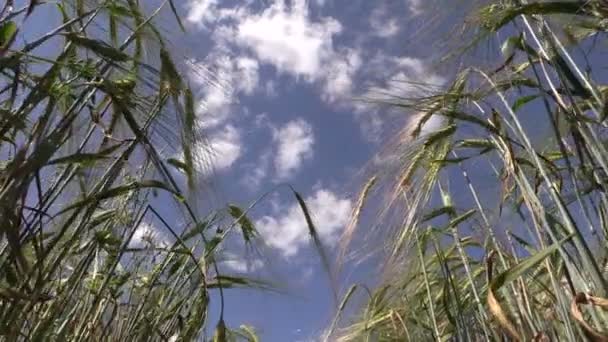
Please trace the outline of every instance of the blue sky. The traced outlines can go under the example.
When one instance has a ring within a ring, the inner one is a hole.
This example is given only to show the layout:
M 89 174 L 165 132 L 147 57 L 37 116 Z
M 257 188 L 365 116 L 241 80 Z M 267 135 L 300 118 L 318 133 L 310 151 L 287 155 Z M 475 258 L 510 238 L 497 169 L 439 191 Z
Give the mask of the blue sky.
M 420 81 L 439 86 L 447 81 L 427 62 L 433 49 L 409 42 L 414 31 L 423 24 L 424 2 L 414 0 L 382 1 L 282 0 L 244 1 L 193 0 L 183 2 L 182 14 L 187 24 L 187 33 L 171 42 L 177 55 L 183 55 L 188 75 L 197 98 L 199 130 L 208 138 L 211 148 L 213 173 L 201 161 L 201 171 L 214 188 L 213 203 L 220 207 L 230 201 L 246 205 L 279 184 L 290 183 L 306 198 L 323 242 L 331 252 L 335 252 L 342 231 L 349 219 L 361 172 L 403 115 L 354 99 L 376 97 L 387 94 L 414 95 L 419 90 L 403 81 Z M 257 329 L 263 341 L 314 341 L 331 320 L 334 307 L 330 285 L 311 246 L 304 217 L 288 188 L 283 187 L 269 196 L 252 211 L 251 215 L 265 242 L 260 254 L 248 252 L 237 243 L 222 250 L 226 261 L 220 265 L 225 271 L 278 282 L 287 292 L 283 295 L 246 290 L 227 292 L 227 324 L 251 324 Z M 340 278 L 342 286 L 357 276 Z M 209 149 L 200 147 L 201 155 L 208 155 Z

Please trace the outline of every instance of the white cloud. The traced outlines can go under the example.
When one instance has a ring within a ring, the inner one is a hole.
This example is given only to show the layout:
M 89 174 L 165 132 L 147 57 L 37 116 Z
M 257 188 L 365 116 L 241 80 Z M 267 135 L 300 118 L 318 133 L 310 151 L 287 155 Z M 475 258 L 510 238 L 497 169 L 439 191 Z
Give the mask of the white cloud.
M 242 152 L 241 132 L 229 123 L 222 128 L 210 136 L 208 140 L 195 147 L 195 167 L 198 174 L 207 176 L 212 168 L 219 171 L 227 169 L 233 165 L 239 158 Z
M 415 15 L 419 15 L 420 14 L 424 11 L 423 6 L 423 0 L 406 0 L 406 3 L 410 12 Z
M 240 6 L 233 8 L 226 8 L 220 6 L 221 1 L 217 0 L 189 0 L 186 5 L 188 12 L 186 19 L 188 22 L 202 29 L 211 29 L 214 24 L 238 16 L 240 11 Z
M 189 9 L 187 19 L 189 22 L 203 26 L 209 21 L 213 20 L 216 15 L 217 9 L 218 0 L 191 0 L 188 5 Z
M 274 132 L 274 140 L 278 143 L 278 148 L 274 162 L 278 180 L 284 180 L 292 176 L 301 166 L 305 160 L 312 158 L 313 154 L 314 136 L 312 126 L 302 119 L 298 119 L 289 122 L 283 127 Z
M 169 243 L 167 237 L 163 234 L 154 226 L 148 223 L 142 222 L 137 228 L 134 233 L 129 243 L 129 248 L 157 247 L 167 247 Z
M 270 65 L 280 72 L 292 76 L 297 80 L 315 84 L 318 88 L 322 101 L 354 110 L 365 136 L 373 142 L 383 130 L 383 118 L 378 115 L 381 110 L 372 106 L 353 103 L 353 98 L 370 97 L 379 100 L 400 96 L 407 97 L 421 94 L 422 87 L 415 82 L 443 84 L 443 79 L 431 71 L 424 60 L 408 57 L 396 57 L 382 54 L 370 55 L 370 50 L 359 46 L 338 45 L 336 39 L 343 31 L 342 25 L 335 17 L 319 15 L 316 10 L 310 10 L 309 6 L 315 7 L 314 2 L 309 0 L 270 0 L 263 2 L 244 1 L 234 4 L 211 0 L 190 0 L 188 20 L 207 30 L 215 44 L 209 57 L 205 59 L 206 72 L 198 79 L 202 89 L 199 112 L 204 128 L 219 127 L 231 121 L 231 114 L 241 95 L 250 95 L 257 90 L 269 97 L 277 96 L 277 80 L 259 79 L 260 65 Z M 380 2 L 368 17 L 371 35 L 387 38 L 395 36 L 402 31 L 393 5 Z M 278 178 L 285 178 L 301 165 L 302 156 L 309 156 L 306 151 L 296 155 L 282 154 L 286 168 L 277 166 Z M 413 13 L 419 13 L 426 4 L 420 0 L 405 0 L 405 6 Z M 404 10 L 404 4 L 399 3 L 400 11 Z
M 373 34 L 382 38 L 386 38 L 394 36 L 400 31 L 399 21 L 395 18 L 391 16 L 391 12 L 387 6 L 378 6 L 372 13 L 370 17 L 370 25 L 373 31 L 372 34 Z
M 261 155 L 256 164 L 246 168 L 247 172 L 246 173 L 242 180 L 242 184 L 250 190 L 254 191 L 258 189 L 264 179 L 267 175 L 270 164 L 271 158 L 271 152 L 272 151 L 268 150 Z
M 445 82 L 444 78 L 430 70 L 427 64 L 422 59 L 410 57 L 396 57 L 379 54 L 370 60 L 367 70 L 368 75 L 363 75 L 367 80 L 367 84 L 368 91 L 363 96 L 377 99 L 398 97 L 405 98 L 429 94 L 429 91 L 435 90 L 442 86 Z
M 224 260 L 223 260 L 221 264 L 231 270 L 238 273 L 251 273 L 256 271 L 260 269 L 264 266 L 264 262 L 259 259 L 249 259 L 240 258 L 235 255 L 230 255 Z
M 405 98 L 426 95 L 442 86 L 445 82 L 444 78 L 434 73 L 423 59 L 411 57 L 396 57 L 380 53 L 367 59 L 365 64 L 356 76 L 357 83 L 362 86 L 358 89 L 354 89 L 355 97 L 382 102 L 393 100 L 397 97 Z M 370 141 L 378 142 L 381 134 L 384 130 L 384 118 L 389 117 L 385 111 L 381 117 L 380 113 L 383 109 L 373 103 L 358 101 L 351 104 L 361 127 L 363 136 Z
M 246 57 L 234 57 L 227 53 L 218 52 L 209 56 L 202 62 L 192 63 L 190 77 L 196 84 L 200 93 L 197 114 L 201 128 L 213 128 L 224 124 L 231 116 L 231 105 L 237 103 L 237 98 L 239 94 L 251 95 L 257 88 L 259 81 L 259 65 L 256 60 Z
M 380 23 L 376 22 L 375 21 L 372 25 L 377 35 L 384 38 L 395 36 L 400 31 L 400 27 L 397 20 L 393 18 L 391 18 L 384 22 L 380 25 L 377 25 Z
M 196 166 L 199 174 L 206 175 L 212 167 L 219 171 L 224 170 L 232 166 L 242 154 L 241 132 L 230 122 L 237 109 L 234 105 L 238 103 L 238 98 L 240 94 L 250 95 L 257 90 L 259 79 L 259 65 L 256 60 L 242 56 L 235 57 L 224 51 L 219 51 L 208 56 L 204 61 L 191 63 L 191 70 L 190 77 L 198 90 L 197 127 L 208 139 L 195 147 L 199 153 L 194 153 L 197 157 Z M 239 108 L 241 112 L 247 108 Z
M 270 120 L 267 113 L 264 113 L 266 112 L 255 115 L 253 122 L 255 128 L 265 128 L 270 127 Z
M 312 22 L 309 16 L 307 0 L 294 0 L 289 7 L 284 0 L 276 0 L 274 4 L 259 14 L 252 14 L 242 17 L 236 29 L 236 40 L 239 45 L 248 47 L 255 53 L 259 60 L 272 64 L 280 70 L 290 72 L 296 75 L 303 75 L 312 80 L 317 79 L 321 74 L 323 63 L 333 54 L 332 37 L 341 31 L 341 23 L 330 17 L 326 17 L 317 22 Z
M 376 143 L 380 143 L 382 135 L 384 128 L 384 122 L 383 118 L 380 114 L 379 108 L 375 108 L 368 104 L 361 103 L 356 105 L 355 110 L 355 116 L 359 124 L 361 133 L 364 138 L 371 142 Z
M 251 53 L 257 60 L 249 59 L 253 67 L 244 70 L 251 70 L 251 80 L 257 85 L 258 62 L 272 65 L 278 70 L 310 83 L 317 82 L 321 88 L 323 101 L 334 102 L 350 97 L 353 80 L 362 63 L 358 50 L 350 48 L 335 49 L 334 44 L 334 37 L 342 32 L 342 24 L 332 17 L 312 18 L 309 12 L 309 0 L 271 0 L 269 6 L 256 12 L 250 6 L 219 7 L 217 0 L 198 0 L 190 4 L 189 18 L 193 22 L 200 22 L 203 26 L 213 21 L 215 24 L 210 31 L 213 39 L 216 43 L 215 49 L 235 54 L 237 50 L 242 54 Z M 223 62 L 212 57 L 206 64 L 221 64 L 220 68 L 209 66 L 208 71 L 220 71 L 216 82 L 210 82 L 206 72 L 202 80 L 204 84 L 220 85 L 214 89 L 207 90 L 207 95 L 201 102 L 202 109 L 209 114 L 206 125 L 212 125 L 227 119 L 226 107 L 240 91 L 252 88 L 231 89 L 226 85 L 236 84 L 241 78 L 247 80 L 246 75 L 236 72 L 230 63 Z M 261 84 L 269 97 L 276 96 L 276 83 L 271 80 Z M 235 77 L 226 77 L 221 74 L 237 75 Z M 243 47 L 247 52 L 242 52 Z
M 418 81 L 423 81 L 431 73 L 426 69 L 426 65 L 424 61 L 418 58 L 408 57 L 398 57 L 387 55 L 382 53 L 378 53 L 369 60 L 368 65 L 369 68 L 365 70 L 368 73 L 367 78 L 373 81 L 386 81 L 388 78 L 393 80 L 397 78 L 399 73 L 410 75 L 410 78 L 419 78 Z
M 285 214 L 277 217 L 265 216 L 256 221 L 256 225 L 268 245 L 280 251 L 285 258 L 295 257 L 299 251 L 310 243 L 310 233 L 303 213 L 298 203 L 294 204 L 278 212 Z M 349 218 L 351 211 L 351 201 L 339 197 L 334 193 L 325 189 L 321 189 L 305 200 L 312 216 L 318 234 L 323 244 L 327 247 L 335 246 Z
M 325 73 L 326 77 L 323 89 L 322 98 L 327 102 L 333 102 L 344 99 L 351 96 L 353 85 L 353 78 L 361 66 L 362 62 L 359 51 L 352 49 L 344 49 L 344 52 L 339 57 L 334 59 L 329 63 Z
M 246 57 L 240 57 L 236 59 L 235 67 L 238 72 L 237 76 L 238 78 L 239 89 L 243 91 L 246 95 L 251 95 L 257 87 L 259 78 L 258 73 L 259 66 L 257 61 L 253 59 Z
M 209 87 L 203 98 L 199 100 L 197 114 L 198 124 L 200 128 L 211 128 L 219 126 L 227 121 L 230 115 L 229 106 L 232 101 L 232 95 L 228 93 L 225 89 L 218 87 Z
M 210 148 L 213 155 L 213 165 L 216 169 L 221 170 L 225 169 L 233 165 L 240 156 L 241 154 L 241 139 L 239 131 L 231 125 L 228 125 L 210 140 Z

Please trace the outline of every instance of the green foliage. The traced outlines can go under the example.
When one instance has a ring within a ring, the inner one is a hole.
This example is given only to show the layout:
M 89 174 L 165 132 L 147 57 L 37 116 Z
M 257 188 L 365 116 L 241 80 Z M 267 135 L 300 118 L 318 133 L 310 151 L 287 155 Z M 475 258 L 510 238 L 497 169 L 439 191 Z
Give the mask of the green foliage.
M 12 21 L 5 21 L 0 27 L 0 51 L 2 54 L 8 49 L 10 45 L 14 40 L 16 36 L 18 29 L 16 24 Z
M 522 1 L 496 0 L 477 8 L 467 23 L 476 35 L 468 48 L 485 41 L 498 38 L 506 40 L 499 49 L 494 49 L 496 68 L 486 71 L 473 59 L 443 91 L 430 92 L 417 98 L 398 97 L 390 103 L 415 114 L 404 133 L 390 152 L 396 162 L 379 182 L 389 195 L 377 226 L 388 226 L 381 238 L 375 230 L 375 243 L 384 244 L 388 253 L 382 275 L 365 308 L 355 317 L 332 324 L 330 340 L 351 341 L 502 341 L 560 341 L 607 341 L 608 318 L 601 309 L 607 308 L 606 245 L 608 151 L 606 147 L 606 85 L 595 80 L 606 80 L 601 61 L 605 53 L 608 7 L 605 1 Z M 421 136 L 421 125 L 435 115 L 447 118 L 446 125 Z M 446 184 L 458 189 L 450 192 Z
M 266 283 L 220 273 L 213 254 L 225 237 L 213 235 L 227 224 L 212 213 L 204 218 L 199 217 L 193 207 L 199 186 L 190 146 L 204 143 L 195 130 L 194 97 L 182 76 L 153 20 L 163 10 L 176 15 L 179 27 L 183 28 L 174 3 L 165 1 L 148 13 L 135 0 L 67 1 L 49 2 L 31 1 L 21 10 L 7 6 L 0 27 L 0 157 L 0 340 L 7 341 L 98 341 L 190 341 L 204 338 L 210 298 L 217 295 L 223 302 L 223 288 L 240 287 L 271 288 Z M 257 341 L 254 330 L 246 326 L 232 330 L 223 323 L 223 308 L 214 339 L 218 341 Z M 58 23 L 48 22 L 48 32 L 24 44 L 20 36 L 39 14 L 44 15 L 57 10 Z M 162 143 L 182 140 L 184 160 L 161 158 Z M 231 205 L 231 213 L 237 216 L 246 242 L 256 235 L 253 224 Z M 160 215 L 155 206 L 172 201 L 176 209 L 171 220 Z M 168 169 L 168 164 L 184 172 L 188 189 L 184 190 Z M 109 34 L 99 30 L 109 22 Z M 184 222 L 181 228 L 174 221 Z

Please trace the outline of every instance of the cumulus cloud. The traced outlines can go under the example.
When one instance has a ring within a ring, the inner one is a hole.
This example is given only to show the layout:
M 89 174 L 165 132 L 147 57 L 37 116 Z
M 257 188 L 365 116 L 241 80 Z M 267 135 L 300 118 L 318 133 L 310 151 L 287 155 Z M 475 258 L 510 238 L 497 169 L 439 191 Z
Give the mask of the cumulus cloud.
M 186 18 L 189 22 L 197 24 L 203 26 L 208 22 L 214 19 L 217 9 L 218 0 L 191 0 L 188 6 L 188 14 Z
M 234 52 L 239 50 L 241 55 L 251 54 L 261 63 L 271 65 L 279 71 L 309 82 L 318 82 L 324 90 L 322 97 L 328 101 L 334 101 L 339 95 L 348 96 L 354 74 L 361 63 L 358 54 L 351 48 L 335 49 L 334 38 L 342 32 L 342 24 L 333 17 L 312 18 L 309 12 L 309 2 L 305 0 L 273 0 L 268 7 L 258 11 L 252 10 L 249 6 L 220 7 L 216 0 L 198 0 L 190 3 L 189 20 L 204 26 L 212 22 L 216 23 L 210 31 L 217 48 Z M 275 95 L 275 84 L 269 81 L 266 85 L 267 95 Z
M 222 171 L 231 167 L 240 157 L 242 153 L 242 144 L 240 131 L 232 125 L 228 124 L 217 130 L 210 136 L 208 140 L 195 146 L 194 154 L 197 158 L 195 160 L 195 166 L 196 170 L 199 175 L 208 175 L 211 169 Z
M 276 0 L 273 5 L 258 14 L 243 15 L 233 31 L 234 36 L 230 37 L 237 45 L 249 49 L 261 62 L 272 65 L 280 71 L 288 73 L 296 77 L 302 76 L 308 82 L 316 82 L 322 87 L 322 99 L 330 103 L 350 96 L 353 80 L 362 63 L 359 52 L 352 48 L 335 48 L 333 39 L 342 32 L 342 26 L 339 21 L 332 17 L 322 17 L 315 20 L 310 16 L 307 1 L 301 0 L 292 1 L 289 7 L 284 0 Z
M 284 126 L 274 132 L 274 139 L 278 146 L 274 163 L 277 176 L 279 180 L 284 180 L 292 176 L 301 166 L 305 160 L 312 158 L 313 154 L 314 138 L 312 126 L 307 122 L 302 119 L 298 119 L 289 122 Z
M 378 111 L 370 106 L 353 103 L 352 99 L 372 96 L 377 100 L 382 100 L 381 96 L 412 96 L 420 93 L 421 87 L 416 82 L 441 84 L 443 80 L 428 69 L 424 61 L 416 58 L 388 56 L 381 53 L 374 54 L 364 47 L 344 45 L 336 39 L 343 33 L 343 26 L 337 18 L 311 11 L 312 2 L 305 0 L 270 0 L 261 5 L 248 1 L 237 5 L 216 0 L 190 0 L 188 20 L 206 29 L 215 43 L 210 57 L 203 61 L 209 72 L 219 76 L 210 79 L 207 72 L 200 80 L 204 90 L 200 105 L 201 119 L 206 128 L 218 126 L 230 120 L 231 104 L 237 103 L 240 94 L 251 94 L 258 89 L 269 97 L 276 96 L 278 84 L 273 80 L 259 79 L 260 65 L 270 65 L 280 72 L 292 76 L 297 80 L 315 84 L 318 88 L 321 99 L 327 103 L 353 109 L 366 137 L 374 139 L 382 131 L 383 123 Z M 381 38 L 393 37 L 402 31 L 394 14 L 394 6 L 380 3 L 369 17 L 370 33 Z M 407 0 L 399 5 L 401 12 L 406 6 L 411 11 L 420 11 L 424 4 L 419 0 Z M 301 158 L 293 157 L 287 164 L 292 163 L 298 166 Z M 289 172 L 279 171 L 279 178 L 288 177 Z
M 186 4 L 187 12 L 186 21 L 202 29 L 208 29 L 210 30 L 214 28 L 213 26 L 219 22 L 238 16 L 240 11 L 240 5 L 232 8 L 228 7 L 228 8 L 220 6 L 223 1 L 217 0 L 189 0 Z
M 310 243 L 309 229 L 302 211 L 298 204 L 295 203 L 287 208 L 281 208 L 279 216 L 265 216 L 256 221 L 256 225 L 268 245 L 278 250 L 286 259 L 296 256 L 300 250 Z M 329 190 L 321 189 L 305 200 L 311 213 L 321 241 L 328 247 L 336 245 L 344 227 L 347 223 L 351 212 L 351 201 L 340 197 Z
M 251 95 L 257 87 L 259 78 L 258 74 L 258 70 L 259 66 L 257 61 L 251 58 L 245 57 L 240 57 L 236 59 L 235 67 L 238 71 L 239 83 L 239 89 L 243 91 L 246 95 Z
M 239 44 L 247 47 L 255 53 L 259 60 L 272 64 L 279 69 L 298 75 L 304 75 L 314 80 L 319 77 L 324 60 L 333 54 L 332 37 L 341 31 L 341 24 L 331 17 L 323 18 L 317 22 L 311 21 L 308 11 L 308 3 L 304 0 L 294 0 L 289 7 L 285 1 L 280 0 L 259 14 L 251 14 L 244 17 L 236 27 L 236 39 Z
M 259 79 L 259 63 L 254 59 L 243 56 L 236 57 L 225 51 L 219 51 L 210 55 L 203 61 L 190 63 L 191 70 L 190 79 L 195 85 L 194 89 L 198 89 L 197 124 L 197 129 L 210 138 L 196 147 L 198 151 L 197 170 L 200 174 L 207 174 L 211 166 L 220 171 L 231 167 L 241 155 L 241 149 L 242 141 L 240 132 L 232 123 L 234 113 L 243 109 L 235 106 L 238 102 L 238 96 L 242 94 L 247 95 L 253 94 L 258 87 Z
M 239 132 L 233 125 L 228 125 L 217 134 L 210 139 L 210 148 L 213 155 L 213 164 L 216 169 L 221 170 L 225 169 L 233 165 L 237 159 L 241 156 L 241 137 Z
M 229 118 L 232 111 L 231 105 L 237 103 L 239 94 L 251 95 L 257 88 L 259 81 L 259 63 L 255 60 L 244 56 L 234 57 L 227 53 L 218 52 L 210 55 L 204 61 L 192 63 L 190 77 L 199 90 L 199 97 L 197 114 L 201 128 L 213 128 L 224 124 Z
M 327 102 L 335 102 L 351 96 L 353 85 L 353 80 L 357 72 L 363 63 L 359 51 L 354 49 L 345 49 L 339 58 L 335 58 L 328 63 L 325 81 L 323 87 L 322 98 Z

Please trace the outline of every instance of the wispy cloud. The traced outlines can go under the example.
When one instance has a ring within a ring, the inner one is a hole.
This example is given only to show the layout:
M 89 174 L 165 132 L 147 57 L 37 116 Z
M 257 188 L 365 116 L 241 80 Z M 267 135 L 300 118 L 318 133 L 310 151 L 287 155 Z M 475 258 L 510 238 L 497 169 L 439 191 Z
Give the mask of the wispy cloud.
M 379 37 L 386 38 L 392 37 L 398 34 L 401 28 L 399 24 L 400 20 L 397 19 L 403 17 L 399 16 L 398 18 L 393 16 L 395 14 L 390 11 L 388 6 L 382 5 L 374 9 L 370 17 L 370 25 L 372 29 L 372 34 Z
M 277 216 L 265 216 L 256 221 L 256 225 L 268 245 L 279 250 L 286 259 L 296 256 L 300 250 L 310 243 L 310 236 L 303 212 L 297 203 L 287 207 L 280 207 Z M 335 246 L 344 227 L 348 221 L 351 210 L 351 201 L 340 197 L 328 189 L 320 189 L 306 199 L 307 204 L 311 213 L 319 235 L 323 243 L 327 246 Z
M 409 10 L 413 15 L 417 15 L 421 14 L 424 10 L 423 5 L 424 7 L 424 1 L 422 0 L 406 0 L 407 5 Z
M 397 57 L 381 53 L 377 54 L 369 59 L 363 71 L 358 77 L 364 85 L 357 97 L 379 102 L 393 101 L 396 97 L 405 98 L 414 98 L 435 91 L 444 85 L 446 81 L 441 75 L 434 73 L 423 59 L 411 57 Z M 354 106 L 355 111 L 361 122 L 364 136 L 373 141 L 378 139 L 379 135 L 383 130 L 384 122 L 378 114 L 379 107 L 365 102 L 356 102 Z
M 129 248 L 159 247 L 167 247 L 169 244 L 169 239 L 162 233 L 153 225 L 142 221 L 135 231 L 129 244 Z
M 289 122 L 284 126 L 274 132 L 274 139 L 278 145 L 274 164 L 278 180 L 284 180 L 290 178 L 302 165 L 305 160 L 311 159 L 313 155 L 314 137 L 312 126 L 307 122 L 302 119 L 298 119 Z
M 217 130 L 205 142 L 195 146 L 195 165 L 197 173 L 204 176 L 209 174 L 211 170 L 221 171 L 229 168 L 241 157 L 242 149 L 241 135 L 240 131 L 231 124 L 228 124 Z
M 264 263 L 262 260 L 255 258 L 246 258 L 240 257 L 236 255 L 230 254 L 226 254 L 221 262 L 221 264 L 230 270 L 239 273 L 251 273 L 259 270 L 264 267 Z
M 234 164 L 241 156 L 242 148 L 241 132 L 233 124 L 235 113 L 245 110 L 237 107 L 239 95 L 252 95 L 258 87 L 259 79 L 259 65 L 256 60 L 242 56 L 235 57 L 227 53 L 217 52 L 209 55 L 203 62 L 192 62 L 190 78 L 195 84 L 198 91 L 197 128 L 203 135 L 208 136 L 208 140 L 195 147 L 202 153 L 197 153 L 197 171 L 202 174 L 206 174 L 212 165 L 217 171 L 225 170 Z
M 192 63 L 190 77 L 196 84 L 199 98 L 197 114 L 201 127 L 207 129 L 222 125 L 229 119 L 233 109 L 231 105 L 237 103 L 239 94 L 250 95 L 257 89 L 259 80 L 259 65 L 257 60 L 242 56 L 237 57 L 219 51 L 209 55 L 204 61 Z
M 236 160 L 241 156 L 241 137 L 239 131 L 231 125 L 228 125 L 216 135 L 211 138 L 210 145 L 211 152 L 214 156 L 214 166 L 219 170 L 225 169 L 233 165 Z
M 268 175 L 272 154 L 270 149 L 265 151 L 264 151 L 258 159 L 255 164 L 249 164 L 244 168 L 247 170 L 244 176 L 241 181 L 243 185 L 247 188 L 252 191 L 257 190 Z
M 330 60 L 327 65 L 327 70 L 325 74 L 325 79 L 323 83 L 323 88 L 322 97 L 324 101 L 331 103 L 351 97 L 353 88 L 353 84 L 354 78 L 362 65 L 362 61 L 359 50 L 353 49 L 346 49 L 345 47 L 337 57 Z

